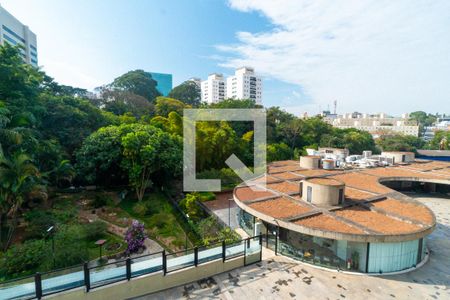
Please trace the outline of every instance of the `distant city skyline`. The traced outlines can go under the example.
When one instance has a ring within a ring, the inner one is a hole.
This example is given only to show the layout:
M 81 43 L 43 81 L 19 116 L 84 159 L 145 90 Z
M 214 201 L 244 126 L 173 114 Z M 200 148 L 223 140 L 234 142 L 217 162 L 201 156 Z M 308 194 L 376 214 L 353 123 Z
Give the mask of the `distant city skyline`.
M 260 0 L 256 1 L 158 1 L 80 0 L 75 3 L 67 0 L 1 0 L 0 4 L 36 34 L 39 47 L 39 65 L 60 83 L 89 89 L 108 83 L 128 70 L 141 69 L 150 72 L 173 74 L 173 87 L 194 76 L 205 80 L 210 73 L 218 72 L 227 77 L 232 75 L 237 67 L 250 66 L 263 76 L 264 94 L 263 105 L 268 106 L 279 106 L 296 115 L 306 112 L 310 115 L 320 113 L 337 100 L 338 113 L 357 111 L 372 113 L 384 111 L 397 116 L 405 112 L 421 110 L 431 113 L 446 113 L 450 111 L 450 87 L 447 82 L 450 77 L 450 37 L 447 33 L 450 23 L 450 2 L 362 1 L 335 3 L 327 1 L 283 1 L 283 6 L 277 1 Z

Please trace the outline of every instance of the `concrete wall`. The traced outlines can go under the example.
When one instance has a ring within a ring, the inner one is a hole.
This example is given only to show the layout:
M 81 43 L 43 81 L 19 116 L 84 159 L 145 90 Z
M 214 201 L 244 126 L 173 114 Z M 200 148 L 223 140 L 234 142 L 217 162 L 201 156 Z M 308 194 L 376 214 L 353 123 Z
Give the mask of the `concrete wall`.
M 65 300 L 75 300 L 84 299 L 88 300 L 119 299 L 126 299 L 160 291 L 185 284 L 225 272 L 244 266 L 244 256 L 224 261 L 218 260 L 202 264 L 197 267 L 192 267 L 170 273 L 165 276 L 160 272 L 131 279 L 130 281 L 122 281 L 85 292 L 85 288 L 76 289 L 52 296 L 47 298 L 53 297 Z M 247 262 L 252 262 L 259 261 L 260 252 L 258 252 L 247 256 Z
M 315 184 L 310 182 L 306 181 L 302 181 L 303 185 L 302 196 L 302 201 L 307 201 L 307 194 L 308 187 L 312 187 L 312 199 L 311 203 L 316 205 L 323 206 L 335 206 L 339 204 L 339 189 L 343 189 L 345 194 L 345 189 L 344 185 L 340 186 Z
M 390 152 L 386 151 L 381 153 L 381 156 L 385 157 L 392 158 L 394 159 L 394 163 L 409 162 L 410 162 L 414 161 L 415 157 L 415 154 L 412 152 Z M 403 160 L 403 156 L 405 156 L 404 162 Z
M 320 157 L 316 156 L 301 156 L 300 159 L 300 166 L 301 168 L 310 169 L 318 169 L 319 167 L 320 161 Z

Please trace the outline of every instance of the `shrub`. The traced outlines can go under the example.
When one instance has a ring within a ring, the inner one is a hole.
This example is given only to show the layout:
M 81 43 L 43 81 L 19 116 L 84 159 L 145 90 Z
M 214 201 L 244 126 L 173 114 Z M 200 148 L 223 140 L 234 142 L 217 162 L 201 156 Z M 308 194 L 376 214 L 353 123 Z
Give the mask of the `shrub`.
M 136 215 L 141 216 L 147 215 L 148 209 L 147 203 L 140 201 L 142 202 L 137 202 L 133 207 L 133 211 Z
M 112 200 L 108 195 L 104 194 L 96 194 L 92 203 L 92 206 L 95 208 L 99 208 L 108 205 L 112 202 Z
M 53 213 L 49 211 L 33 210 L 26 213 L 24 217 L 28 224 L 26 228 L 26 238 L 36 239 L 43 238 L 48 235 L 47 231 L 49 227 L 56 225 L 56 219 Z
M 137 252 L 144 247 L 144 243 L 147 236 L 146 236 L 144 224 L 136 220 L 133 220 L 133 222 L 131 226 L 127 231 L 125 235 L 125 241 L 127 244 L 126 255 L 130 255 Z
M 97 220 L 91 223 L 85 224 L 84 227 L 85 235 L 86 239 L 90 241 L 94 241 L 104 236 L 107 230 L 107 225 L 105 222 Z
M 201 192 L 200 195 L 200 199 L 202 202 L 214 200 L 216 199 L 216 195 L 212 192 Z
M 189 215 L 189 217 L 193 220 L 198 220 L 203 214 L 203 212 L 197 203 L 200 199 L 200 197 L 198 193 L 188 193 L 184 199 L 180 201 L 180 205 L 184 212 Z
M 3 255 L 0 261 L 0 275 L 11 278 L 24 276 L 37 271 L 42 263 L 49 254 L 49 249 L 44 240 L 31 240 L 19 245 L 15 245 L 10 248 Z

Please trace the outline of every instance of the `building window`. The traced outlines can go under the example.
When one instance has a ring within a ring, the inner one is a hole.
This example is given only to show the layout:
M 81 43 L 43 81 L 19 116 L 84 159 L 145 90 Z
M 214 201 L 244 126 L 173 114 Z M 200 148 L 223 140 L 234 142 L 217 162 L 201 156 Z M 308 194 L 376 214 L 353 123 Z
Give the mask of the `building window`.
M 312 202 L 312 188 L 313 187 L 309 186 L 307 188 L 307 202 Z
M 339 197 L 338 204 L 343 204 L 344 200 L 344 191 L 345 190 L 341 189 L 339 191 Z
M 2 25 L 2 28 L 7 32 L 24 43 L 24 44 L 26 43 L 25 39 L 24 39 L 17 34 L 13 31 L 4 25 Z

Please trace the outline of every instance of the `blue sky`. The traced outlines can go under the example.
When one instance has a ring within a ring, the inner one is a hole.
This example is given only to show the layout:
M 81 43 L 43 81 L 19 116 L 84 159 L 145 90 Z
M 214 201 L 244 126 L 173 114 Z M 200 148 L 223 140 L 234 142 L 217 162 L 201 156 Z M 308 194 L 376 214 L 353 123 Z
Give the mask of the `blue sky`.
M 450 55 L 450 1 L 381 1 L 364 0 L 358 1 L 244 0 L 177 0 L 156 1 L 136 0 L 0 0 L 2 5 L 38 35 L 39 63 L 47 73 L 61 83 L 90 88 L 109 82 L 126 71 L 139 68 L 150 71 L 172 73 L 175 85 L 191 77 L 206 78 L 209 73 L 218 72 L 231 75 L 235 66 L 250 65 L 265 76 L 263 101 L 266 106 L 280 105 L 296 115 L 304 112 L 315 113 L 331 104 L 334 99 L 338 100 L 338 112 L 356 111 L 371 112 L 383 111 L 394 114 L 420 109 L 432 112 L 450 112 Z

